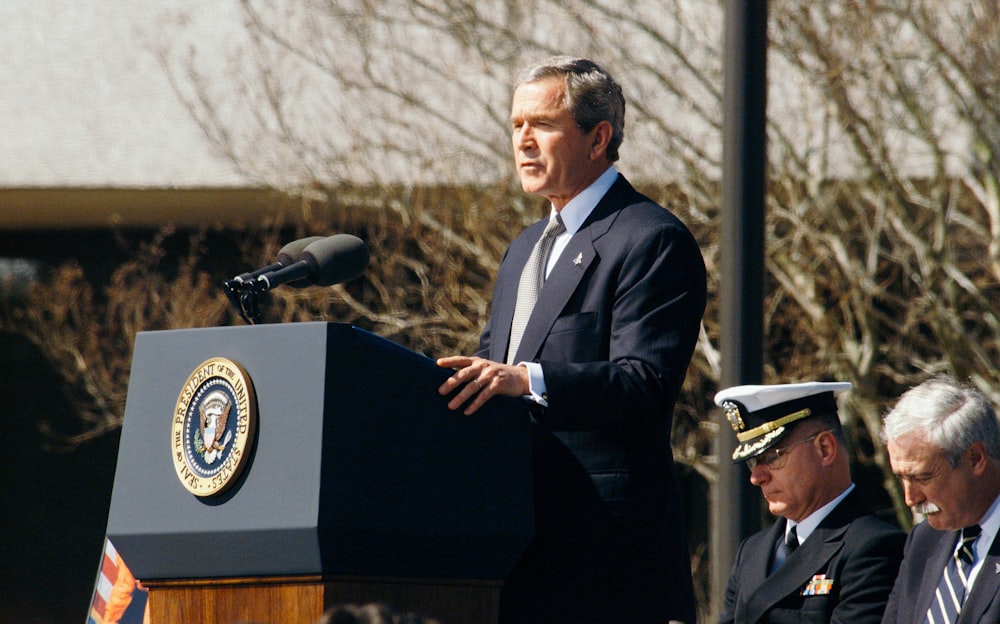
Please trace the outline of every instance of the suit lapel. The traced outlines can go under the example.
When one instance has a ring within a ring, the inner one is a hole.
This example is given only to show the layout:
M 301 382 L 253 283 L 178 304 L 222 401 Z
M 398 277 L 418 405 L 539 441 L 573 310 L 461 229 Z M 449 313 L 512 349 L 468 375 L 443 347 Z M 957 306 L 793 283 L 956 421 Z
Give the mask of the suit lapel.
M 960 613 L 958 623 L 977 623 L 983 621 L 987 610 L 1000 596 L 1000 543 L 1000 539 L 995 539 L 973 585 L 972 590 Z
M 843 547 L 845 534 L 853 519 L 868 513 L 856 489 L 837 505 L 787 561 L 771 575 L 764 578 L 765 570 L 760 587 L 752 593 L 747 601 L 745 621 L 758 621 L 781 600 L 788 596 L 801 593 L 816 574 L 825 569 L 830 561 Z M 771 545 L 776 544 L 777 533 L 768 532 Z M 775 523 L 784 531 L 785 521 Z M 833 579 L 834 584 L 839 583 L 841 579 Z
M 608 231 L 614 220 L 614 214 L 624 205 L 623 193 L 632 187 L 620 176 L 590 214 L 582 226 L 572 237 L 560 255 L 544 284 L 523 334 L 515 362 L 533 360 L 538 354 L 555 321 L 587 273 L 590 266 L 597 258 L 594 241 Z M 504 346 L 509 342 L 510 322 L 513 317 L 513 303 L 503 320 L 505 337 Z M 531 251 L 530 247 L 519 261 L 519 266 L 523 268 Z M 532 247 L 540 234 L 531 241 Z M 516 299 L 516 291 L 509 298 Z
M 543 287 L 524 331 L 515 361 L 532 360 L 538 353 L 553 324 L 579 285 L 596 255 L 592 240 L 582 228 L 572 238 L 558 259 Z
M 754 552 L 750 552 L 743 559 L 741 565 L 747 565 L 744 573 L 747 578 L 757 580 L 756 585 L 750 587 L 749 595 L 756 595 L 761 591 L 767 592 L 767 589 L 761 589 L 768 579 L 768 571 L 772 563 L 775 549 L 778 540 L 783 539 L 786 528 L 786 521 L 780 517 L 765 534 L 762 542 L 755 544 Z
M 933 544 L 926 558 L 925 568 L 928 572 L 922 575 L 921 586 L 916 594 L 917 598 L 913 611 L 914 615 L 918 615 L 922 618 L 927 612 L 935 595 L 938 584 L 941 578 L 948 560 L 955 547 L 957 539 L 952 531 L 938 531 L 927 526 L 928 529 L 935 531 L 934 535 L 938 538 Z M 908 556 L 920 556 L 918 552 Z
M 843 546 L 843 535 L 847 529 L 847 524 L 828 530 L 817 529 L 778 570 L 766 578 L 757 591 L 753 593 L 747 603 L 747 621 L 757 621 L 780 601 L 788 596 L 801 593 L 817 571 L 822 570 L 833 557 Z

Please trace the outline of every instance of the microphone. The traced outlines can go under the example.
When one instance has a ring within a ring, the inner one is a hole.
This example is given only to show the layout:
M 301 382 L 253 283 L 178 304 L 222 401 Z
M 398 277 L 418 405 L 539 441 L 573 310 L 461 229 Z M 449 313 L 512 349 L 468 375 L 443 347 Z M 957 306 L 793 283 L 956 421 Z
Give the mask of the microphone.
M 256 277 L 255 284 L 257 292 L 264 292 L 283 284 L 304 280 L 313 285 L 328 286 L 350 280 L 360 276 L 369 264 L 370 254 L 368 247 L 360 238 L 346 234 L 338 234 L 309 243 L 304 249 L 296 261 L 287 266 L 265 272 Z
M 262 275 L 271 272 L 277 271 L 282 268 L 286 267 L 298 260 L 304 250 L 309 244 L 324 239 L 320 236 L 312 236 L 290 242 L 283 246 L 276 255 L 275 262 L 264 267 L 251 272 L 244 273 L 233 278 L 227 283 L 235 288 L 240 284 L 252 282 Z

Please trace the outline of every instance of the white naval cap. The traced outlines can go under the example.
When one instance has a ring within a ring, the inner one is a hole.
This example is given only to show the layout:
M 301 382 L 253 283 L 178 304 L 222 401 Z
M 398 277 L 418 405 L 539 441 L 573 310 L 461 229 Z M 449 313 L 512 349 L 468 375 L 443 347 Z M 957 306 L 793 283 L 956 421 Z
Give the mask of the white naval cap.
M 733 453 L 733 462 L 738 463 L 762 453 L 780 441 L 789 431 L 788 425 L 812 416 L 837 413 L 835 395 L 851 388 L 852 384 L 848 382 L 803 382 L 787 384 L 735 386 L 719 391 L 714 398 L 716 404 L 724 409 L 726 417 L 736 434 L 739 443 Z

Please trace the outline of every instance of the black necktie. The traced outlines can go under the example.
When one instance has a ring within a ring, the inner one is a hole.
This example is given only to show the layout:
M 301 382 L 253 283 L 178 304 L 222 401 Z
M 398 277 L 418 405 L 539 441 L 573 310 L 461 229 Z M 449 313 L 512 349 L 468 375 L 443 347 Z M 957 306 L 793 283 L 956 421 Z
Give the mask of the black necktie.
M 797 527 L 793 526 L 785 533 L 784 540 L 779 540 L 776 548 L 773 563 L 768 573 L 772 573 L 785 562 L 791 554 L 799 545 L 796 528 Z
M 785 540 L 786 556 L 790 555 L 799 545 L 799 541 L 797 535 L 796 527 L 792 526 L 787 533 Z

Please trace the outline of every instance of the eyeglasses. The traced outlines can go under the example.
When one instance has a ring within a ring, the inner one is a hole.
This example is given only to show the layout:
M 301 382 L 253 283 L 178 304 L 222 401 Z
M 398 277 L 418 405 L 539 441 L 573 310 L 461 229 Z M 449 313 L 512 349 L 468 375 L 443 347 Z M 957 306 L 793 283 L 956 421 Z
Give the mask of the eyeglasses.
M 779 470 L 783 468 L 787 462 L 787 457 L 791 450 L 805 443 L 810 442 L 823 433 L 829 432 L 833 430 L 824 430 L 815 433 L 803 439 L 789 445 L 783 448 L 770 449 L 759 455 L 748 459 L 745 462 L 751 473 L 759 463 L 766 466 L 771 470 Z

